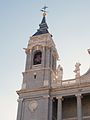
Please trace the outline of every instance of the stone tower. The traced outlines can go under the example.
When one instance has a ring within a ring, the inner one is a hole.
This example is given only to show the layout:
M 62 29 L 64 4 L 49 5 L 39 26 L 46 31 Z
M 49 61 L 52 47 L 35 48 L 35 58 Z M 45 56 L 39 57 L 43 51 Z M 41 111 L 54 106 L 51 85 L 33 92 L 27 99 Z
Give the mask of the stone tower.
M 18 109 L 17 120 L 51 120 L 52 118 L 52 107 L 51 102 L 52 104 L 51 93 L 51 82 L 55 80 L 56 80 L 56 65 L 58 58 L 58 54 L 51 34 L 49 33 L 48 28 L 46 21 L 46 13 L 43 9 L 43 17 L 41 23 L 39 24 L 39 28 L 35 34 L 30 37 L 30 39 L 28 43 L 27 48 L 25 48 L 26 58 L 26 63 L 25 72 L 23 72 L 23 81 L 21 90 L 17 91 L 18 95 L 19 95 L 18 104 Z
M 74 69 L 75 74 L 75 78 L 74 79 L 62 80 L 63 76 L 63 69 L 60 64 L 56 69 L 56 65 L 58 58 L 58 54 L 51 34 L 49 33 L 48 28 L 46 21 L 46 13 L 45 8 L 41 11 L 43 11 L 43 17 L 38 29 L 36 33 L 30 37 L 30 39 L 28 43 L 27 48 L 25 48 L 26 58 L 26 63 L 25 72 L 23 72 L 23 81 L 21 90 L 17 91 L 18 95 L 19 95 L 18 104 L 18 109 L 17 120 L 90 120 L 90 67 L 89 69 L 85 74 L 81 75 L 80 74 L 80 66 L 81 64 L 77 62 L 75 65 L 75 71 Z M 88 52 L 90 55 L 90 51 L 88 48 Z

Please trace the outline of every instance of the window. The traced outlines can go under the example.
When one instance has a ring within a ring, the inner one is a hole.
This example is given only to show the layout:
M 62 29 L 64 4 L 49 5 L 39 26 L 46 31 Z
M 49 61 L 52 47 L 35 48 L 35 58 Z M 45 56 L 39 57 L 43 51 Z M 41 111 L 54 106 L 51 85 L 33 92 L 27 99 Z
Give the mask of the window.
M 36 51 L 34 55 L 33 62 L 34 65 L 41 64 L 42 56 L 42 52 L 38 50 L 39 51 Z
M 34 79 L 36 79 L 36 75 L 34 75 Z
M 34 77 L 35 80 L 37 77 L 36 73 L 35 72 L 33 77 Z

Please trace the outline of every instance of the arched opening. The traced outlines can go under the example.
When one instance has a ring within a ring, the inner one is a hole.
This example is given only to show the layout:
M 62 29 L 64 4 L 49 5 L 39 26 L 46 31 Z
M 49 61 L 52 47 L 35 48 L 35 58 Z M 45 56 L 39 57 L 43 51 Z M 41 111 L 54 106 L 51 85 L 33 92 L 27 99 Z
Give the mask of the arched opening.
M 33 65 L 41 64 L 42 58 L 42 52 L 40 50 L 36 50 L 38 51 L 35 51 L 33 59 Z

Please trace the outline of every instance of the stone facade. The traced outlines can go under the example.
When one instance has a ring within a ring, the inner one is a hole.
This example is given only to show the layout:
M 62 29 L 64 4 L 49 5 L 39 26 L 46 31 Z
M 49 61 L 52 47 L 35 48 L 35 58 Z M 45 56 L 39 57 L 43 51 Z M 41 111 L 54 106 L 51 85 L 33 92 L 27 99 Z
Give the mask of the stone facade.
M 77 62 L 76 66 L 78 69 L 76 67 L 75 71 L 76 75 L 75 79 L 66 80 L 62 80 L 63 76 L 63 68 L 59 65 L 57 69 L 57 61 L 59 58 L 55 45 L 54 40 L 53 42 L 52 36 L 47 30 L 48 28 L 46 24 L 45 17 L 43 15 L 43 19 L 40 25 L 41 27 L 38 32 L 33 35 L 30 39 L 28 43 L 27 48 L 25 48 L 26 58 L 26 63 L 25 72 L 23 72 L 23 81 L 21 89 L 17 91 L 18 96 L 19 94 L 18 105 L 17 120 L 90 120 L 90 70 L 87 71 L 84 75 L 80 76 L 80 70 Z

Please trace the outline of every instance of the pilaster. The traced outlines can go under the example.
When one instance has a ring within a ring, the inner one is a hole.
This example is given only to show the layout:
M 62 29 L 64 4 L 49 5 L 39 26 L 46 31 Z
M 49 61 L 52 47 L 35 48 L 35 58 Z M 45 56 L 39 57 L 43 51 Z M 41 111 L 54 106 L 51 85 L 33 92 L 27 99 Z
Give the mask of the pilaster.
M 22 110 L 23 104 L 22 106 L 23 100 L 23 98 L 17 100 L 18 102 L 18 109 L 17 120 L 21 120 L 22 114 L 22 112 L 23 108 Z
M 26 66 L 25 70 L 29 70 L 31 68 L 32 64 L 32 50 L 31 50 L 27 48 L 26 50 L 25 48 L 26 56 L 27 54 L 26 59 Z
M 52 120 L 52 102 L 53 98 L 51 97 L 48 99 L 50 100 L 49 103 L 49 120 Z

